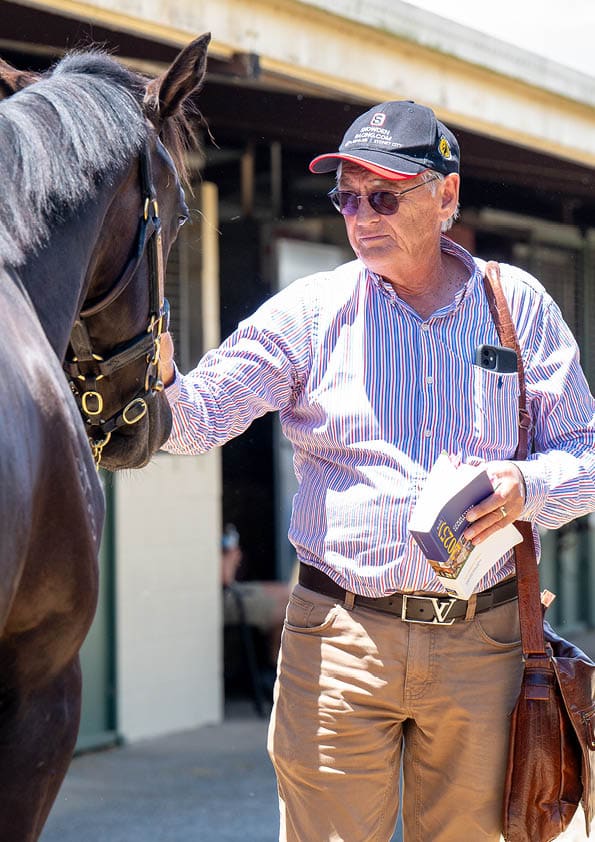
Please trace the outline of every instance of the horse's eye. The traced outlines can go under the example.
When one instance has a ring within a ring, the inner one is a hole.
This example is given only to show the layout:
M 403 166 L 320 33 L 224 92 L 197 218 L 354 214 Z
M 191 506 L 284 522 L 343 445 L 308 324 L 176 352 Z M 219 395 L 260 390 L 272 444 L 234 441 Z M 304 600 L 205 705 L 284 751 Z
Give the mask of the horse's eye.
M 183 195 L 180 202 L 178 206 L 178 227 L 182 227 L 189 219 L 190 211 L 185 201 Z

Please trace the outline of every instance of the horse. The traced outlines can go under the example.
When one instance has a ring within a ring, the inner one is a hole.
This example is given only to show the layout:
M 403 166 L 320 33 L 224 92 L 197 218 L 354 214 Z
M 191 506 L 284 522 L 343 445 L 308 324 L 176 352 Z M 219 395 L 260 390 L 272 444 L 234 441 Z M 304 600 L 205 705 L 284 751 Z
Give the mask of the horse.
M 188 213 L 179 176 L 188 122 L 185 112 L 205 75 L 208 33 L 189 44 L 158 79 L 148 80 L 95 48 L 67 55 L 45 74 L 22 72 L 0 61 L 0 147 L 2 151 L 0 221 L 0 302 L 2 342 L 0 348 L 0 690 L 0 838 L 5 842 L 34 842 L 38 840 L 73 753 L 79 726 L 81 690 L 79 651 L 91 623 L 97 601 L 97 557 L 104 512 L 103 494 L 95 465 L 99 462 L 109 470 L 142 467 L 169 436 L 171 417 L 159 375 L 159 340 L 164 327 L 163 272 L 169 250 Z

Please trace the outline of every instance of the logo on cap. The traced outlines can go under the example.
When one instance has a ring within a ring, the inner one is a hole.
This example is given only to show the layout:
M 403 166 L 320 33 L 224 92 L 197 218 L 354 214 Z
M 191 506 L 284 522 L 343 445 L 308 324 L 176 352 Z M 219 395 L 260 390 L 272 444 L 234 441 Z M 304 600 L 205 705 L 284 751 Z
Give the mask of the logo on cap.
M 452 157 L 450 146 L 446 137 L 442 135 L 439 142 L 438 149 L 440 153 L 444 158 L 449 159 Z
M 386 119 L 386 114 L 382 112 L 376 112 L 372 117 L 370 121 L 370 125 L 375 126 L 383 126 Z

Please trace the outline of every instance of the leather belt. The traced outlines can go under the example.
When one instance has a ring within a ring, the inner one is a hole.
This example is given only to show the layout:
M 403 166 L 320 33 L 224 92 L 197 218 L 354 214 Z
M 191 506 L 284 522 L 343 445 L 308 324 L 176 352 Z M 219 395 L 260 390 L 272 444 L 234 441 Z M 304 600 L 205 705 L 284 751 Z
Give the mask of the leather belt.
M 444 595 L 417 595 L 401 593 L 395 593 L 388 596 L 375 598 L 355 594 L 352 605 L 395 615 L 407 622 L 449 625 L 466 617 L 468 608 L 468 601 Z M 348 592 L 328 576 L 313 566 L 300 563 L 298 581 L 303 587 L 349 604 Z M 474 614 L 482 613 L 502 604 L 513 601 L 517 598 L 517 578 L 508 578 L 489 589 L 478 593 Z

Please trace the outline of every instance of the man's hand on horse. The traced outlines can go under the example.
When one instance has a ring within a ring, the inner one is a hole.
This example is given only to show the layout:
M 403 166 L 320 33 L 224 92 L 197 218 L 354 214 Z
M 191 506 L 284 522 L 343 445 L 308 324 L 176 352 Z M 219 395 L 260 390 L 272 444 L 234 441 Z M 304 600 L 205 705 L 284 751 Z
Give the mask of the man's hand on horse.
M 160 355 L 161 377 L 165 387 L 169 386 L 173 381 L 175 376 L 174 357 L 174 346 L 172 336 L 168 331 L 161 334 L 160 345 Z

